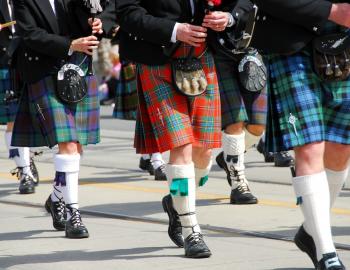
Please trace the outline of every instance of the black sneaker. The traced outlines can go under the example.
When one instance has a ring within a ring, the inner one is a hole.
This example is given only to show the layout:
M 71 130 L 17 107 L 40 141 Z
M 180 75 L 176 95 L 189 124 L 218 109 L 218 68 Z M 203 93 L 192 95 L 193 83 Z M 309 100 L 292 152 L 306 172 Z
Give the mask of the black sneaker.
M 201 233 L 194 232 L 187 237 L 184 242 L 185 256 L 189 258 L 207 258 L 211 256 L 211 253 L 209 249 L 205 243 L 203 239 L 203 237 Z
M 165 164 L 163 164 L 156 169 L 154 171 L 155 180 L 164 181 L 168 180 L 167 179 L 165 172 Z
M 65 234 L 67 238 L 73 238 L 77 239 L 82 238 L 88 238 L 89 236 L 88 230 L 82 222 L 81 215 L 79 210 L 74 208 L 69 210 L 67 210 L 71 212 L 71 218 L 67 221 L 66 222 L 65 230 Z
M 317 258 L 316 247 L 313 238 L 307 233 L 303 227 L 304 226 L 301 226 L 296 234 L 294 238 L 294 241 L 297 246 L 300 250 L 304 252 L 309 256 L 313 263 L 316 269 L 318 262 Z
M 140 158 L 139 164 L 139 168 L 145 171 L 148 171 L 150 175 L 154 175 L 154 170 L 153 166 L 151 162 L 151 159 L 143 159 L 142 155 Z
M 317 266 L 317 270 L 346 270 L 345 266 L 343 264 L 340 260 L 335 252 L 331 253 L 328 253 L 323 255 L 323 258 L 319 261 Z
M 277 167 L 289 167 L 294 165 L 294 158 L 290 155 L 288 151 L 280 151 L 282 152 L 278 152 L 274 153 L 274 165 Z
M 230 186 L 232 186 L 232 181 L 234 181 L 234 183 L 237 187 L 235 189 L 231 190 L 230 201 L 231 204 L 256 204 L 258 203 L 258 199 L 252 194 L 250 190 L 246 179 L 244 175 L 239 175 L 239 173 L 233 167 L 230 171 L 225 161 L 223 152 L 222 152 L 216 157 L 216 161 L 220 168 L 224 169 L 226 173 L 227 177 L 227 180 Z
M 51 194 L 49 196 L 45 203 L 45 208 L 47 212 L 51 214 L 52 219 L 54 228 L 59 231 L 63 231 L 65 230 L 66 218 L 67 216 L 65 203 L 61 200 L 57 202 L 53 202 L 51 198 Z
M 162 204 L 164 211 L 168 214 L 169 220 L 168 234 L 171 240 L 179 247 L 183 247 L 184 245 L 184 241 L 182 233 L 182 229 L 181 224 L 177 211 L 174 209 L 171 195 L 169 194 L 162 198 Z
M 19 181 L 20 180 L 19 190 L 20 194 L 30 194 L 35 193 L 35 184 L 34 179 L 30 176 L 26 174 L 22 173 L 21 174 Z
M 262 139 L 260 139 L 258 144 L 256 148 L 258 149 L 256 150 L 264 156 L 264 161 L 267 162 L 274 162 L 274 154 L 273 152 L 269 152 L 265 151 L 265 144 Z

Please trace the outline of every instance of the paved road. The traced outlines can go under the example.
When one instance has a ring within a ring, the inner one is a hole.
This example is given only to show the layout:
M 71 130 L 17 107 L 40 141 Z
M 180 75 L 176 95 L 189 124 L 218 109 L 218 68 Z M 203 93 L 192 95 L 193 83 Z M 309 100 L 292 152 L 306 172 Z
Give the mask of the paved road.
M 2 140 L 0 145 L 0 269 L 72 269 L 76 270 L 85 269 L 170 269 L 200 269 L 232 269 L 273 270 L 313 269 L 309 261 L 290 241 L 302 220 L 301 212 L 296 208 L 288 169 L 275 168 L 270 164 L 262 163 L 262 156 L 253 149 L 247 152 L 247 174 L 251 182 L 251 188 L 260 201 L 258 205 L 248 206 L 231 206 L 228 200 L 230 191 L 223 172 L 214 166 L 209 184 L 198 192 L 199 203 L 197 209 L 199 220 L 205 233 L 207 242 L 213 253 L 211 259 L 193 260 L 183 258 L 183 250 L 174 247 L 167 236 L 166 216 L 163 212 L 160 203 L 161 198 L 167 193 L 167 183 L 159 182 L 138 169 L 138 157 L 132 148 L 133 122 L 110 119 L 111 107 L 104 107 L 102 111 L 102 143 L 85 149 L 81 172 L 80 202 L 84 215 L 84 221 L 90 231 L 91 238 L 82 240 L 65 239 L 63 233 L 54 231 L 51 225 L 51 219 L 42 207 L 51 189 L 53 173 L 52 155 L 56 150 L 45 151 L 37 160 L 42 182 L 34 195 L 18 195 L 18 182 L 8 173 L 14 164 L 6 158 L 6 151 Z M 333 232 L 343 261 L 350 267 L 350 207 L 349 203 L 350 191 L 344 190 L 335 206 L 332 216 Z

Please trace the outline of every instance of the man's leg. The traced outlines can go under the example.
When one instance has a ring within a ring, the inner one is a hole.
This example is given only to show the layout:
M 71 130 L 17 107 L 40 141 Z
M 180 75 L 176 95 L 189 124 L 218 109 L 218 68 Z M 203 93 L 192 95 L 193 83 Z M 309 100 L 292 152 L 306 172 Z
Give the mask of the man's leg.
M 332 237 L 330 222 L 330 213 L 329 209 L 330 203 L 330 197 L 327 176 L 324 167 L 323 158 L 325 150 L 325 142 L 319 143 L 314 143 L 295 148 L 296 164 L 296 177 L 293 178 L 293 185 L 297 197 L 297 201 L 301 208 L 305 219 L 303 225 L 304 235 L 299 231 L 295 239 L 296 243 L 300 249 L 308 254 L 316 266 L 319 264 L 325 264 L 342 265 L 337 256 Z M 315 246 L 315 252 L 310 244 L 313 239 Z

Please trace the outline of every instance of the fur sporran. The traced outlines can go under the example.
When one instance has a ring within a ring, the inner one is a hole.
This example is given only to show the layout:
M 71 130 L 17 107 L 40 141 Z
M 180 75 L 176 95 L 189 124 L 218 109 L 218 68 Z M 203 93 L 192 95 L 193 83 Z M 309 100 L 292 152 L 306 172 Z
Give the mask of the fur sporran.
M 350 75 L 350 38 L 348 33 L 337 33 L 318 37 L 313 40 L 313 59 L 314 69 L 319 78 L 325 81 L 342 81 L 347 79 Z
M 85 74 L 83 70 L 79 66 L 72 64 L 64 64 L 58 72 L 57 79 L 56 96 L 63 102 L 67 104 L 75 104 L 83 100 L 87 94 L 87 86 L 85 80 Z
M 174 88 L 182 94 L 188 96 L 197 96 L 203 94 L 207 89 L 208 84 L 205 73 L 203 69 L 202 64 L 200 58 L 193 57 L 191 52 L 187 58 L 177 58 L 173 59 L 172 64 L 172 77 Z

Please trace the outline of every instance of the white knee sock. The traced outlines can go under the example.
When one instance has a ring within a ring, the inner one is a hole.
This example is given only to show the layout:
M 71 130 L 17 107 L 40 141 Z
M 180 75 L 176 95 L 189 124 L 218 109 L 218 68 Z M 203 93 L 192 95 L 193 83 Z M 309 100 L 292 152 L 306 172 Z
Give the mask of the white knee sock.
M 23 173 L 33 177 L 32 173 L 30 169 L 30 148 L 28 147 L 15 147 L 11 146 L 12 134 L 12 132 L 5 132 L 5 139 L 6 145 L 9 151 L 9 158 L 14 159 L 16 166 L 22 168 Z
M 207 167 L 203 169 L 195 167 L 195 175 L 196 187 L 200 187 L 205 185 L 208 180 L 210 169 L 211 171 L 212 164 L 212 160 L 210 160 L 208 165 Z
M 245 150 L 246 150 L 250 149 L 253 145 L 257 144 L 260 139 L 261 136 L 257 136 L 251 133 L 245 128 L 244 127 L 245 139 Z
M 162 159 L 162 154 L 158 152 L 156 153 L 152 153 L 151 156 L 151 162 L 153 166 L 153 167 L 155 170 L 160 167 L 160 166 L 164 164 L 163 157 Z
M 53 185 L 53 192 L 51 194 L 51 200 L 54 202 L 58 202 L 59 200 L 63 200 L 63 195 L 61 190 L 61 186 L 60 185 L 56 186 L 55 182 Z
M 142 154 L 142 158 L 145 160 L 150 159 L 150 155 L 148 154 Z
M 333 243 L 330 222 L 330 213 L 329 208 L 330 202 L 329 191 L 326 173 L 323 170 L 323 172 L 311 175 L 301 176 L 293 178 L 293 186 L 305 220 L 303 225 L 308 234 L 312 236 L 316 246 L 318 260 L 322 259 L 322 255 L 331 252 L 335 252 L 335 248 Z
M 79 154 L 70 155 L 64 154 L 56 154 L 54 158 L 54 163 L 56 172 L 56 176 L 55 180 L 56 184 L 61 186 L 61 191 L 68 210 L 73 209 L 79 209 L 78 200 L 78 180 L 79 176 L 80 156 Z M 71 215 L 70 211 L 67 211 L 67 219 L 70 219 Z
M 245 134 L 244 132 L 239 135 L 232 135 L 224 133 L 222 138 L 223 144 L 224 158 L 228 168 L 233 176 L 236 172 L 240 176 L 239 179 L 246 181 L 244 174 L 245 170 L 244 160 L 245 146 Z M 239 183 L 236 181 L 232 181 L 231 189 L 236 189 Z
M 195 208 L 196 197 L 195 184 L 195 180 L 194 163 L 187 165 L 176 165 L 166 164 L 166 173 L 175 210 L 178 212 L 180 219 L 182 227 L 182 233 L 185 239 L 194 232 L 200 232 L 200 228 L 196 217 Z
M 335 171 L 328 169 L 324 170 L 326 171 L 329 188 L 330 196 L 330 208 L 332 208 L 336 199 L 338 196 L 347 178 L 349 173 L 349 169 L 347 168 L 346 170 L 342 171 Z

